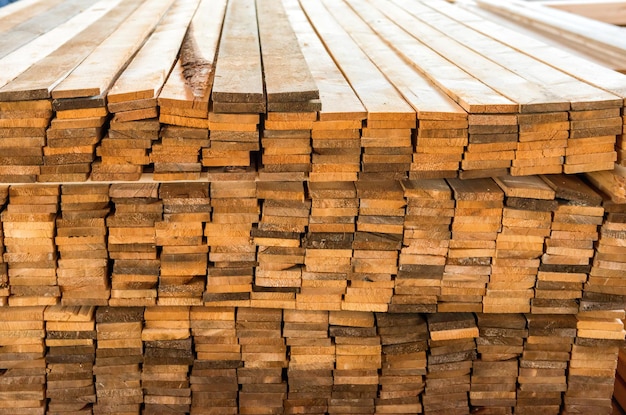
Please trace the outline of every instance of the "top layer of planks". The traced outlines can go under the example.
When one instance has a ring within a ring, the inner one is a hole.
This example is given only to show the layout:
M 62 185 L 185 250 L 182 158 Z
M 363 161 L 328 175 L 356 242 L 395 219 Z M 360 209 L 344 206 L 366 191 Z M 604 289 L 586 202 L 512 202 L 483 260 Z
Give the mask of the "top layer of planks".
M 116 122 L 156 119 L 165 125 L 219 131 L 215 139 L 223 143 L 225 131 L 247 132 L 246 141 L 256 133 L 260 144 L 264 126 L 250 116 L 268 113 L 271 128 L 326 130 L 325 139 L 345 139 L 348 130 L 357 131 L 361 150 L 358 172 L 364 177 L 463 178 L 604 171 L 626 162 L 623 140 L 626 98 L 626 76 L 499 25 L 467 9 L 441 0 L 349 0 L 316 2 L 304 0 L 142 0 L 119 1 L 33 0 L 27 8 L 12 7 L 0 14 L 0 66 L 6 68 L 0 76 L 0 147 L 12 148 L 0 161 L 0 175 L 5 182 L 25 174 L 32 178 L 45 166 L 47 182 L 63 173 L 78 172 L 77 158 L 64 155 L 91 152 L 93 159 L 112 151 L 94 151 L 106 133 L 106 120 L 117 114 Z M 90 146 L 66 144 L 64 151 L 47 148 L 38 160 L 35 149 L 29 148 L 28 157 L 16 150 L 42 136 L 44 147 L 50 147 L 45 132 L 54 118 L 56 126 L 68 129 L 101 128 Z M 259 145 L 213 147 L 211 133 L 207 146 L 201 146 L 204 167 L 240 165 L 243 149 L 258 150 Z M 307 166 L 329 157 L 312 157 L 310 146 L 302 145 L 298 153 L 282 158 L 307 173 L 320 171 Z M 167 163 L 190 164 L 190 156 L 170 156 Z M 336 152 L 332 156 L 346 164 L 354 156 Z M 354 180 L 354 174 L 315 176 Z M 268 161 L 282 159 L 263 146 Z M 151 158 L 136 157 L 149 171 Z M 385 152 L 379 148 L 384 140 L 391 147 Z M 229 164 L 227 159 L 236 152 L 238 159 Z M 320 155 L 320 147 L 313 144 L 313 152 Z M 141 145 L 150 154 L 150 143 Z

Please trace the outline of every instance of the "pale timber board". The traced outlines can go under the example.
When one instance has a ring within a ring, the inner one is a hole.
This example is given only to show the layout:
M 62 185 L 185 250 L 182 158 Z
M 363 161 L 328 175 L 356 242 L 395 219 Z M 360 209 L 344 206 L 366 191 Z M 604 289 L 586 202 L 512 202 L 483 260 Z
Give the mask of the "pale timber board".
M 50 98 L 50 92 L 60 82 L 82 61 L 128 17 L 144 0 L 124 0 L 119 5 L 53 52 L 32 66 L 7 85 L 0 89 L 0 100 L 9 100 L 13 101 L 20 100 L 45 99 Z
M 320 121 L 331 120 L 354 119 L 361 120 L 366 119 L 366 110 L 326 50 L 314 31 L 299 5 L 297 0 L 283 0 L 283 4 L 300 46 L 319 91 L 322 109 L 319 114 Z
M 199 0 L 179 0 L 171 7 L 145 43 L 137 53 L 130 64 L 124 69 L 107 94 L 107 102 L 122 102 L 143 99 L 156 98 L 174 64 L 191 19 L 198 6 Z
M 604 51 L 605 53 L 623 57 L 626 52 L 626 29 L 555 9 L 518 0 L 504 2 L 493 0 L 477 0 L 477 4 L 481 7 L 521 22 L 525 24 L 581 44 L 597 48 Z
M 403 8 L 390 1 L 375 2 L 378 8 L 401 27 L 417 39 L 448 60 L 510 99 L 520 104 L 520 112 L 536 112 L 561 111 L 569 109 L 569 103 L 565 100 L 552 92 L 523 78 L 511 71 L 493 62 L 456 41 L 441 34 L 441 33 L 429 26 L 407 7 Z
M 605 23 L 624 26 L 626 23 L 626 1 L 622 0 L 606 0 L 602 1 L 592 0 L 559 0 L 557 1 L 545 1 L 538 3 L 544 6 L 554 8 L 563 11 L 583 16 L 595 20 L 601 21 Z
M 579 57 L 591 60 L 597 64 L 605 66 L 622 72 L 626 71 L 626 57 L 620 57 L 610 56 L 598 49 L 581 46 L 580 44 L 558 36 L 529 26 L 520 21 L 513 20 L 495 12 L 480 7 L 472 0 L 462 0 L 457 3 L 460 7 L 484 18 L 530 38 L 537 40 L 568 52 Z
M 265 85 L 268 103 L 275 102 L 283 102 L 306 101 L 319 98 L 319 92 L 298 43 L 281 2 L 276 0 L 256 0 L 257 8 L 257 15 L 261 45 Z
M 72 98 L 103 95 L 109 88 L 158 23 L 175 0 L 147 0 L 114 32 L 99 45 L 79 66 L 52 91 L 52 97 L 56 99 L 63 98 Z
M 446 180 L 454 193 L 454 199 L 457 201 L 464 200 L 468 200 L 480 202 L 493 201 L 498 201 L 502 200 L 504 193 L 498 185 L 490 178 L 483 178 L 467 180 L 455 179 L 446 179 Z
M 370 58 L 380 71 L 385 74 L 403 96 L 412 106 L 416 111 L 418 119 L 429 119 L 446 120 L 467 119 L 467 113 L 462 108 L 403 60 L 362 20 L 343 2 L 337 1 L 332 9 L 341 15 L 341 22 L 349 31 L 353 39 Z
M 352 87 L 355 91 L 368 112 L 367 120 L 415 120 L 415 112 L 363 52 L 354 42 L 350 36 L 335 19 L 321 2 L 307 2 L 301 1 L 302 8 L 312 23 L 325 46 Z
M 14 27 L 20 24 L 38 14 L 50 9 L 65 0 L 24 0 L 12 3 L 0 8 L 0 34 L 8 31 Z
M 255 4 L 254 0 L 230 0 L 227 7 L 222 34 L 219 47 L 212 94 L 213 101 L 233 103 L 265 103 L 260 47 Z
M 507 197 L 527 198 L 536 199 L 553 200 L 555 197 L 555 191 L 537 176 L 522 176 L 516 177 L 508 175 L 508 176 L 495 177 L 493 179 L 500 187 L 504 192 Z
M 3 57 L 28 43 L 79 13 L 85 8 L 90 7 L 97 0 L 68 0 L 42 13 L 38 14 L 27 20 L 13 27 L 10 31 L 3 33 L 0 39 L 0 57 Z
M 5 85 L 42 59 L 52 53 L 102 17 L 107 13 L 119 5 L 122 0 L 101 0 L 81 13 L 68 20 L 19 49 L 9 54 L 0 60 L 0 65 L 3 69 L 0 75 L 0 87 Z
M 465 110 L 472 113 L 510 113 L 518 111 L 519 105 L 500 94 L 456 66 L 404 31 L 376 9 L 364 4 L 355 7 L 356 11 L 381 38 L 413 67 L 422 73 L 433 83 L 444 91 Z
M 560 47 L 555 46 L 530 36 L 511 29 L 465 9 L 438 2 L 437 7 L 438 11 L 447 15 L 460 23 L 465 25 L 498 41 L 564 72 L 578 79 L 626 99 L 626 75 L 622 74 L 590 60 L 576 55 Z
M 427 2 L 429 6 L 406 0 L 394 0 L 398 3 L 410 5 L 413 14 L 445 36 L 449 36 L 458 42 L 515 73 L 531 82 L 549 90 L 570 101 L 572 108 L 582 106 L 587 109 L 603 108 L 621 106 L 620 98 L 581 81 L 563 72 L 480 33 L 459 23 L 439 12 L 439 3 Z
M 43 3 L 48 3 L 44 0 L 22 0 L 22 1 L 11 3 L 4 6 L 0 9 L 0 19 L 4 19 L 17 13 L 21 13 L 30 8 L 35 8 Z M 53 5 L 58 4 L 58 2 L 51 1 L 50 3 Z
M 297 0 L 283 0 L 283 5 L 295 34 L 303 55 L 307 62 L 309 69 L 318 88 L 322 107 L 319 116 L 320 121 L 351 119 L 364 120 L 367 114 L 363 105 L 339 69 L 326 50 L 300 7 Z

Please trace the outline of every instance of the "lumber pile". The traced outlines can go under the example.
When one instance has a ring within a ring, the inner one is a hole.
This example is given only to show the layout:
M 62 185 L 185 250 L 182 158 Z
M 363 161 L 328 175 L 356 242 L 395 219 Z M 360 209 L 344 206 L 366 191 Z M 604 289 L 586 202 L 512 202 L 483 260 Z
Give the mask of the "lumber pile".
M 451 226 L 451 237 L 442 280 L 440 300 L 443 304 L 439 307 L 439 311 L 456 312 L 479 312 L 482 308 L 482 298 L 485 294 L 486 287 L 491 269 L 490 265 L 495 254 L 495 244 L 502 223 L 503 193 L 492 179 L 473 179 L 467 180 L 449 179 L 449 184 L 453 192 L 456 203 L 454 215 Z
M 556 209 L 555 192 L 542 180 L 536 176 L 515 177 L 511 176 L 504 176 L 494 179 L 503 190 L 505 195 L 501 232 L 497 235 L 495 256 L 493 260 L 491 277 L 487 286 L 483 310 L 489 313 L 492 309 L 498 312 L 530 312 L 529 298 L 533 298 L 535 286 L 546 237 L 550 235 L 550 228 L 552 221 L 552 212 Z
M 624 167 L 626 76 L 522 34 L 470 9 L 438 0 L 133 0 L 125 1 L 26 0 L 31 6 L 0 10 L 0 34 L 11 42 L 0 45 L 0 206 L 0 414 L 260 414 L 344 413 L 507 414 L 611 413 L 613 389 L 623 402 L 624 384 L 614 376 L 625 334 L 626 284 L 626 175 Z
M 423 398 L 424 412 L 437 414 L 449 413 L 456 414 L 469 413 L 469 406 L 470 374 L 476 352 L 475 338 L 478 337 L 479 331 L 473 314 L 464 312 L 452 313 L 442 312 L 444 313 L 427 314 L 427 319 L 429 335 L 428 346 L 428 361 L 426 379 L 426 385 Z

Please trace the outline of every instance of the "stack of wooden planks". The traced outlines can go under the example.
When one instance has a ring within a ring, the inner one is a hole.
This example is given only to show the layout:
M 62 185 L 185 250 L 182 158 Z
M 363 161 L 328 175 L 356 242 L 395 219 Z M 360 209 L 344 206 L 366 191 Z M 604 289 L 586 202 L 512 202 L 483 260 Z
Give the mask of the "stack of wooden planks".
M 561 175 L 555 176 L 551 175 L 544 178 L 554 191 L 558 206 L 553 214 L 550 235 L 545 241 L 545 251 L 542 256 L 536 283 L 535 297 L 532 301 L 532 306 L 538 312 L 553 312 L 569 308 L 574 313 L 578 307 L 577 300 L 582 297 L 581 289 L 590 270 L 590 260 L 593 255 L 593 244 L 598 238 L 597 230 L 602 221 L 604 210 L 600 205 L 602 198 L 591 188 L 575 176 Z
M 144 350 L 144 357 L 141 376 L 145 411 L 158 413 L 166 410 L 171 413 L 178 414 L 190 413 L 191 397 L 191 391 L 188 373 L 190 366 L 193 362 L 193 346 L 190 329 L 190 306 L 154 306 L 145 308 L 144 317 L 144 326 L 141 334 Z
M 567 390 L 568 386 L 566 376 L 573 341 L 576 336 L 576 318 L 570 315 L 535 314 L 527 317 L 528 336 L 525 340 L 523 353 L 519 361 L 520 368 L 518 380 L 518 400 L 516 412 L 523 413 L 536 413 L 540 411 L 544 413 L 559 414 L 561 406 L 563 392 Z
M 503 222 L 503 192 L 491 178 L 462 180 L 450 178 L 448 182 L 453 192 L 456 203 L 453 221 L 451 227 L 452 234 L 442 280 L 439 311 L 451 312 L 478 312 L 482 310 L 482 298 L 485 294 L 495 250 L 496 241 Z
M 194 341 L 195 358 L 189 376 L 192 395 L 191 408 L 191 414 L 209 414 L 214 410 L 218 410 L 224 413 L 235 414 L 238 409 L 238 391 L 237 370 L 241 365 L 241 348 L 236 334 L 235 317 L 236 309 L 232 307 L 211 308 L 203 307 L 192 307 L 190 311 L 190 321 L 191 331 Z
M 93 414 L 128 413 L 139 413 L 143 398 L 143 391 L 141 387 L 141 365 L 143 361 L 142 329 L 143 325 L 144 307 L 105 307 L 97 307 L 95 316 L 96 324 L 96 339 L 97 345 L 94 369 L 97 402 L 93 405 Z
M 511 176 L 505 176 L 494 179 L 504 191 L 505 199 L 502 220 L 502 228 L 496 239 L 496 250 L 483 307 L 483 312 L 530 312 L 529 299 L 535 296 L 534 290 L 540 264 L 540 258 L 544 251 L 545 238 L 549 236 L 552 219 L 552 212 L 556 209 L 555 192 L 542 180 L 536 176 L 515 177 Z
M 155 223 L 162 219 L 163 201 L 157 197 L 159 186 L 155 184 L 114 184 L 110 186 L 109 195 L 115 211 L 107 217 L 108 238 L 107 243 L 110 259 L 113 260 L 111 276 L 111 300 L 109 305 L 118 306 L 144 306 L 156 304 L 158 283 L 160 272 L 160 262 L 157 255 Z
M 295 414 L 304 411 L 309 411 L 317 413 L 327 412 L 328 406 L 328 401 L 332 396 L 333 370 L 335 366 L 335 345 L 330 338 L 329 329 L 329 311 L 303 310 L 284 310 L 283 315 L 284 322 L 283 335 L 289 350 L 289 360 L 287 372 L 288 384 L 288 394 L 284 402 L 284 410 L 286 414 Z
M 69 306 L 55 305 L 46 307 L 44 314 L 44 319 L 46 326 L 46 396 L 48 400 L 47 412 L 64 413 L 91 413 L 92 404 L 96 402 L 96 398 L 93 371 L 96 345 L 95 318 L 95 306 Z
M 423 398 L 424 412 L 438 414 L 463 414 L 469 412 L 470 375 L 476 354 L 476 347 L 475 338 L 478 337 L 479 331 L 473 314 L 464 312 L 452 313 L 445 313 L 427 314 L 429 338 L 428 343 L 428 360 L 425 389 Z
M 54 242 L 55 222 L 59 206 L 59 186 L 33 186 L 13 187 L 9 189 L 9 203 L 2 213 L 2 223 L 4 231 L 4 242 L 6 251 L 3 256 L 4 260 L 8 265 L 8 271 L 10 290 L 9 305 L 20 306 L 53 305 L 57 303 L 60 296 L 60 291 L 57 282 L 57 248 Z
M 328 401 L 328 413 L 345 413 L 349 411 L 354 411 L 362 413 L 372 413 L 375 409 L 375 400 L 377 396 L 378 382 L 378 371 L 381 367 L 382 361 L 381 357 L 382 351 L 379 335 L 376 330 L 374 312 L 349 311 L 335 312 L 331 311 L 329 317 L 329 333 L 335 344 L 335 368 L 333 372 L 333 384 L 331 397 Z
M 163 201 L 163 222 L 155 222 L 155 232 L 156 244 L 161 250 L 159 257 L 161 261 L 158 290 L 159 304 L 168 305 L 198 305 L 202 303 L 202 297 L 205 287 L 205 278 L 207 269 L 208 247 L 204 239 L 204 223 L 210 219 L 210 206 L 209 188 L 206 183 L 191 182 L 183 186 L 179 184 L 167 183 L 162 184 L 159 189 L 159 196 Z
M 209 248 L 209 258 L 210 264 L 207 273 L 206 289 L 203 298 L 204 302 L 209 304 L 226 306 L 249 305 L 252 289 L 254 270 L 256 266 L 256 247 L 251 240 L 251 234 L 254 224 L 259 222 L 260 211 L 259 202 L 256 196 L 256 182 L 241 180 L 235 181 L 225 180 L 220 182 L 211 183 L 210 190 L 212 209 L 212 221 L 205 224 L 205 234 Z
M 0 13 L 0 57 L 0 203 L 0 413 L 183 414 L 415 413 L 440 414 L 609 413 L 618 349 L 624 341 L 626 184 L 623 151 L 626 76 L 499 25 L 482 14 L 439 0 L 128 0 L 27 0 L 32 6 Z
M 237 369 L 237 378 L 240 385 L 239 402 L 239 412 L 261 415 L 269 411 L 273 412 L 280 412 L 283 407 L 283 401 L 287 395 L 287 383 L 282 376 L 283 368 L 287 368 L 287 348 L 281 332 L 282 320 L 282 310 L 276 309 L 252 308 L 238 308 L 236 318 L 236 331 L 241 347 L 241 360 L 243 365 Z
M 510 313 L 506 314 L 477 314 L 477 321 L 480 336 L 476 340 L 478 357 L 472 364 L 471 382 L 469 395 L 471 406 L 482 407 L 493 412 L 512 413 L 512 409 L 516 406 L 516 390 L 518 379 L 518 358 L 522 353 L 524 340 L 527 336 L 526 321 L 521 314 Z
M 46 410 L 46 356 L 44 310 L 46 306 L 25 306 L 23 307 L 3 307 L 2 314 L 2 323 L 0 330 L 0 368 L 2 372 L 0 379 L 0 413 L 9 415 L 18 411 L 35 414 L 44 414 Z
M 509 172 L 515 176 L 609 170 L 622 159 L 618 137 L 623 135 L 624 76 L 524 36 L 462 8 L 432 0 L 344 1 L 332 4 L 308 5 L 289 0 L 271 5 L 249 1 L 221 1 L 210 14 L 204 0 L 136 2 L 96 4 L 63 23 L 74 12 L 64 9 L 57 28 L 49 25 L 39 37 L 25 36 L 0 60 L 12 68 L 0 81 L 4 155 L 1 175 L 8 182 L 38 181 L 138 180 L 143 173 L 154 172 L 156 180 L 196 180 L 209 170 L 251 166 L 260 150 L 261 173 L 302 173 L 304 177 L 331 179 L 382 178 L 488 177 Z M 340 117 L 327 98 L 331 96 L 351 99 Z M 330 131 L 341 131 L 341 143 L 329 146 Z M 351 93 L 333 88 L 337 81 L 350 83 Z M 116 49 L 117 39 L 136 38 L 135 42 Z M 23 24 L 34 25 L 42 19 L 34 8 L 32 18 Z M 358 170 L 355 162 L 356 129 L 360 143 Z M 19 25 L 7 30 L 18 37 Z M 363 107 L 348 96 L 355 93 Z M 320 105 L 331 105 L 328 115 Z M 279 145 L 287 137 L 290 146 Z M 363 130 L 359 121 L 368 120 Z
M 107 305 L 110 297 L 110 286 L 108 260 L 109 256 L 106 239 L 107 235 L 106 217 L 110 213 L 109 184 L 63 184 L 61 188 L 61 213 L 56 220 L 56 232 L 55 241 L 59 255 L 57 271 L 57 282 L 60 288 L 62 297 L 61 302 L 65 305 Z
M 424 377 L 427 365 L 426 351 L 428 347 L 428 329 L 423 315 L 412 313 L 376 313 L 376 320 L 382 348 L 381 370 L 379 376 L 379 397 L 376 401 L 377 411 L 391 413 L 421 413 L 423 408 L 419 396 L 425 388 Z M 408 326 L 414 327 L 411 332 L 407 332 L 404 328 Z

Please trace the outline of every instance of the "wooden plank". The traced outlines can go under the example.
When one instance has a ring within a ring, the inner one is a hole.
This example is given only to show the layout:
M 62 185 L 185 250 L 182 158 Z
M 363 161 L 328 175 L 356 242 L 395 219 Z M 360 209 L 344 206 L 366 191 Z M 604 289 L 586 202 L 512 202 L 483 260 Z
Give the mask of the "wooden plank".
M 40 0 L 28 0 L 15 4 L 11 3 L 4 6 L 0 12 L 0 19 L 2 19 L 3 27 L 7 27 L 7 30 L 12 27 L 10 23 L 13 22 L 19 23 L 42 10 L 44 10 L 57 4 L 56 2 L 43 2 Z M 4 26 L 5 22 L 7 26 Z
M 320 41 L 299 5 L 294 1 L 284 1 L 286 11 L 296 34 L 300 47 L 319 89 L 322 109 L 318 114 L 319 121 L 313 123 L 311 135 L 313 152 L 311 170 L 309 174 L 309 181 L 357 180 L 361 152 L 359 139 L 360 135 L 358 130 L 366 116 L 364 107 Z M 344 120 L 355 120 L 354 129 L 338 123 Z M 341 228 L 341 224 L 336 224 L 337 228 Z
M 187 2 L 177 2 L 166 14 L 134 57 L 132 61 L 117 79 L 107 94 L 107 104 L 153 98 L 157 97 L 171 70 L 192 17 L 198 6 L 199 0 L 191 0 Z
M 564 1 L 543 1 L 541 4 L 545 6 L 592 19 L 615 25 L 621 26 L 626 25 L 626 19 L 625 10 L 626 6 L 622 0 L 610 0 L 597 3 L 591 3 L 586 0 L 568 0 Z
M 108 37 L 83 61 L 79 64 L 77 68 L 54 88 L 51 95 L 54 99 L 83 97 L 104 95 L 131 58 L 141 46 L 147 37 L 172 4 L 171 0 L 154 0 L 143 4 L 129 17 L 130 21 L 139 22 L 132 25 L 125 25 L 114 32 Z M 129 44 L 127 39 L 134 39 L 134 43 Z M 126 45 L 120 49 L 120 44 Z
M 257 17 L 259 28 L 259 36 L 262 46 L 262 55 L 264 78 L 268 104 L 276 102 L 294 102 L 307 101 L 319 98 L 319 92 L 299 46 L 293 30 L 288 20 L 281 2 L 275 1 L 257 0 Z
M 238 0 L 229 3 L 227 7 L 221 39 L 218 53 L 219 57 L 215 70 L 215 78 L 212 93 L 213 102 L 228 103 L 242 103 L 257 104 L 262 111 L 258 112 L 264 112 L 265 96 L 264 96 L 258 28 L 255 4 L 250 0 Z M 257 111 L 232 111 L 236 112 L 255 112 Z M 232 112 L 230 111 L 217 111 L 221 112 Z

